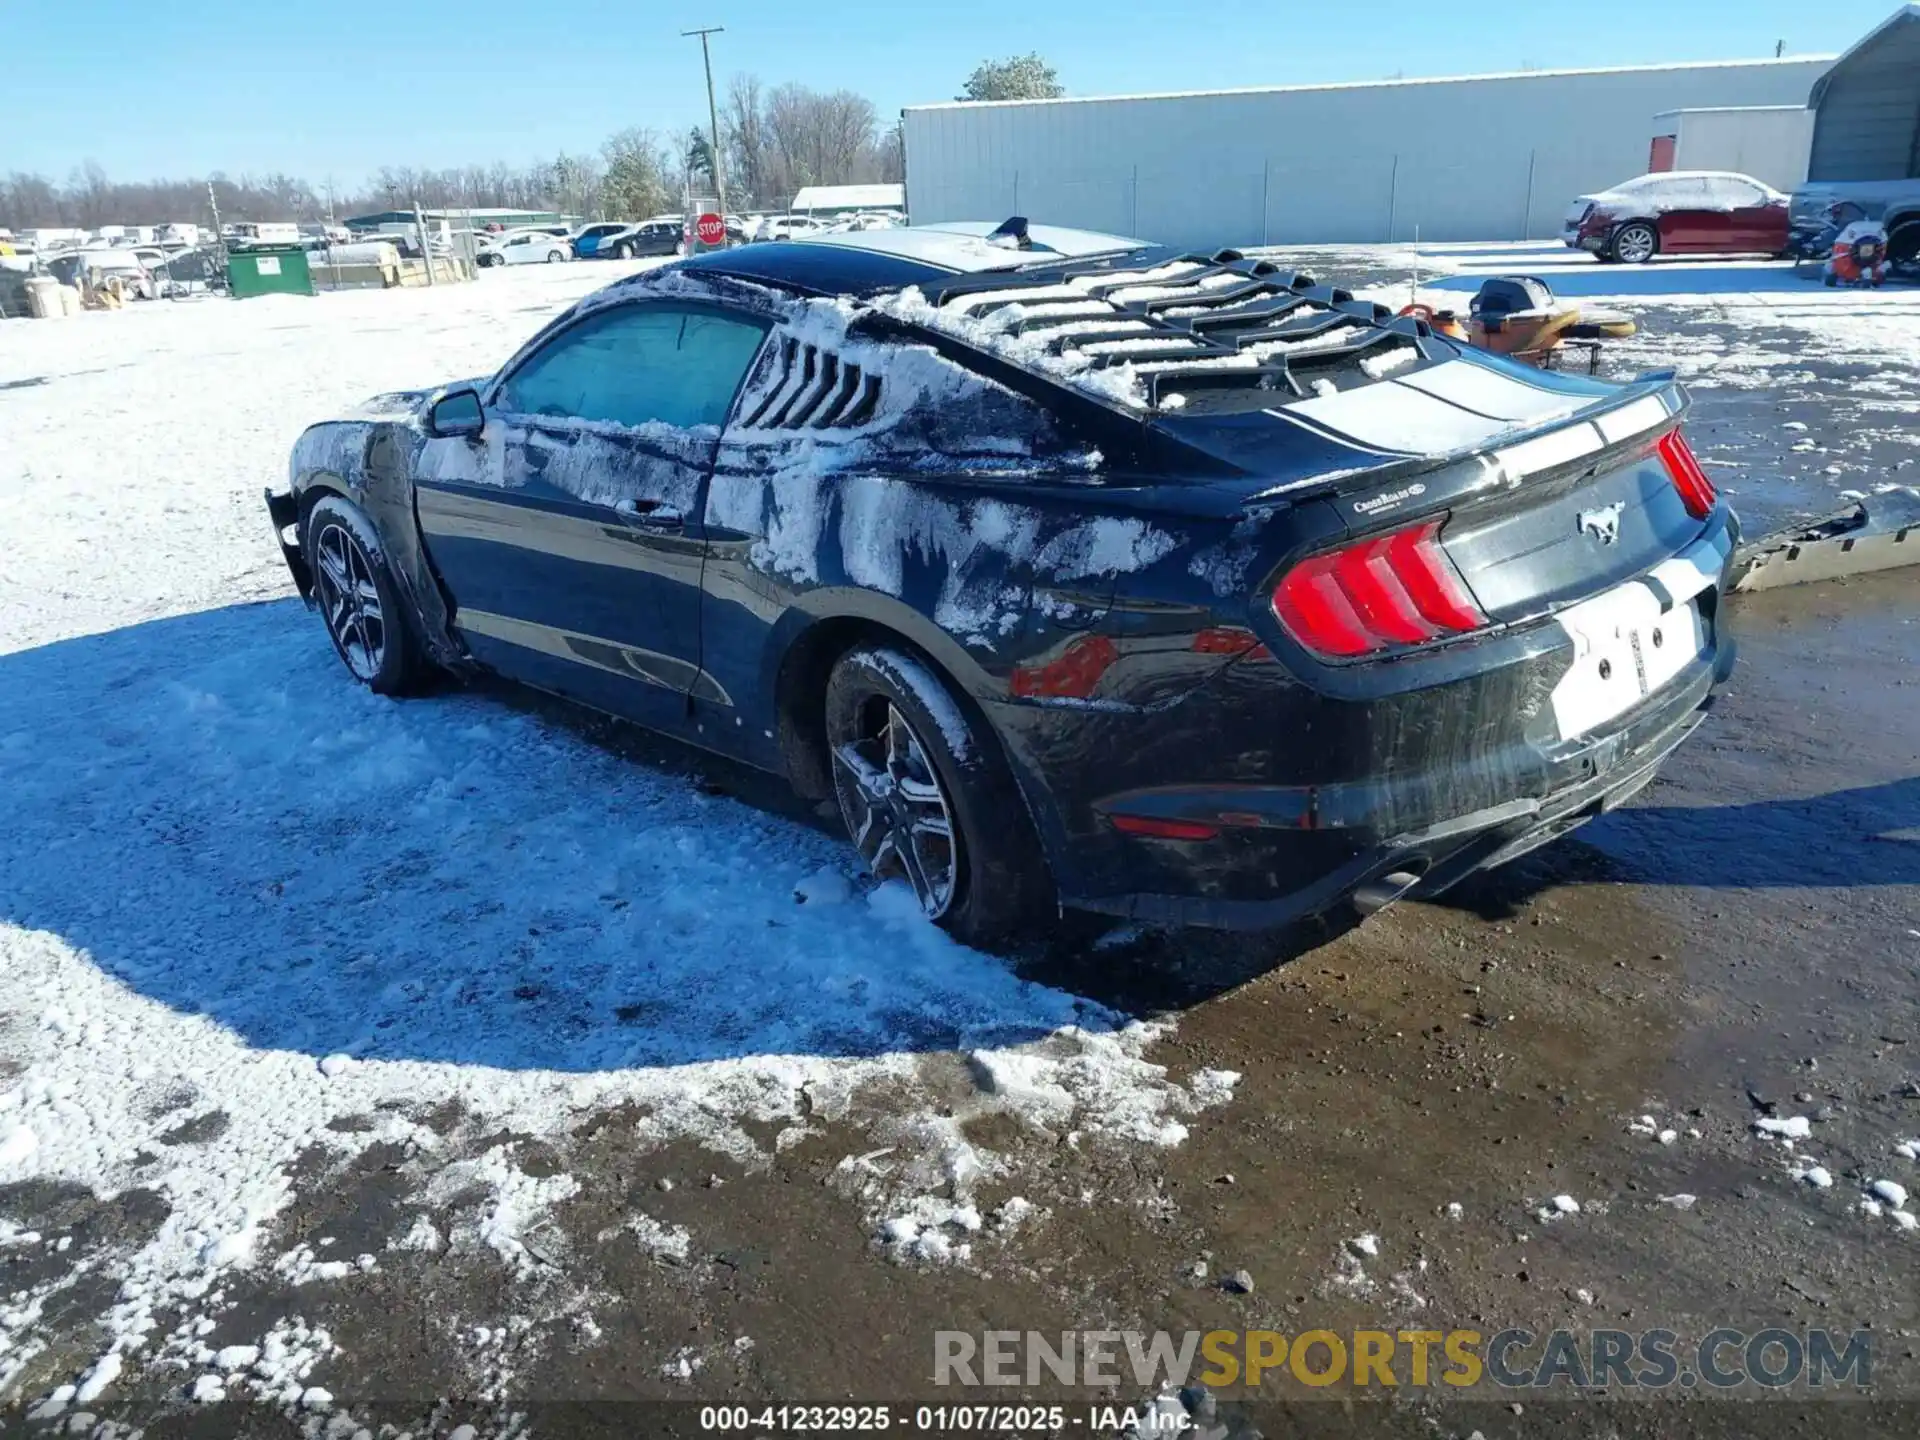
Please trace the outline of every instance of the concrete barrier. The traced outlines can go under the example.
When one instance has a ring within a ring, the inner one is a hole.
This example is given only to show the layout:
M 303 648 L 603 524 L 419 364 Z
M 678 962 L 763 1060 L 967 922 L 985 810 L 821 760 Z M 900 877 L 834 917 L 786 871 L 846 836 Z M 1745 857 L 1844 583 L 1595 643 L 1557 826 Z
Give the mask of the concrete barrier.
M 336 261 L 317 251 L 310 261 L 310 273 L 316 290 L 333 290 L 424 286 L 429 283 L 425 260 L 398 258 L 390 246 L 347 246 L 354 252 L 386 251 L 394 259 L 380 259 L 368 254 L 357 254 L 350 260 Z M 432 283 L 455 283 L 474 280 L 477 274 L 472 263 L 458 258 L 434 257 Z

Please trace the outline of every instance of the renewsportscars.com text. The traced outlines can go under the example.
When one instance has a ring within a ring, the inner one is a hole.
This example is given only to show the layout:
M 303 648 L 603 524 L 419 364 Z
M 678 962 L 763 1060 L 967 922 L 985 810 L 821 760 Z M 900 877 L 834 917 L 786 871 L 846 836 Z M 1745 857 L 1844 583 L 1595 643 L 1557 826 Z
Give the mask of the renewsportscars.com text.
M 935 1332 L 933 1381 L 942 1386 L 1133 1385 L 1143 1389 L 1199 1383 L 1216 1388 L 1286 1384 L 1320 1388 L 1336 1385 L 1525 1389 L 1604 1389 L 1846 1387 L 1863 1391 L 1871 1385 L 1872 1349 L 1868 1332 L 1716 1329 L 1691 1342 L 1666 1329 L 1534 1332 L 1514 1327 L 1489 1334 L 1473 1330 L 1235 1331 Z

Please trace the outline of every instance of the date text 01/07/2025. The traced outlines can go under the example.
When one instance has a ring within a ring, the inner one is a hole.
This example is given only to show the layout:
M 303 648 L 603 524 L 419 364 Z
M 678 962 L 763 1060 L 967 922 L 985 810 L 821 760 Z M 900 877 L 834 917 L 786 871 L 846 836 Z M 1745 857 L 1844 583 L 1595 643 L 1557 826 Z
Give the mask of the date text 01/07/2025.
M 1083 1429 L 1093 1434 L 1112 1434 L 1131 1427 L 1139 1434 L 1175 1433 L 1193 1423 L 1190 1415 L 1163 1415 L 1156 1407 L 976 1404 L 920 1405 L 909 1410 L 885 1405 L 701 1406 L 700 1429 L 716 1433 L 828 1433 L 905 1431 L 909 1433 L 998 1435 L 1027 1432 L 1044 1435 Z

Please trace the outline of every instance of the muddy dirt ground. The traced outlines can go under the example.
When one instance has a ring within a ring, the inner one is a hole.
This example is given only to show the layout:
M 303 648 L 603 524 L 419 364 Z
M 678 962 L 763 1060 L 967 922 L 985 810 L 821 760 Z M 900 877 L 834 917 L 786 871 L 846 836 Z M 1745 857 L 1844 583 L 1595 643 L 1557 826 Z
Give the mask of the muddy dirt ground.
M 295 1313 L 338 1345 L 311 1375 L 349 1425 L 235 1396 L 213 1409 L 185 1403 L 178 1378 L 150 1369 L 106 1404 L 30 1414 L 42 1387 L 24 1384 L 0 1432 L 167 1436 L 322 1433 L 669 1435 L 702 1433 L 699 1403 L 996 1401 L 931 1384 L 936 1330 L 1551 1329 L 1870 1331 L 1872 1391 L 1707 1394 L 1702 1386 L 1606 1399 L 1551 1391 L 1309 1391 L 1291 1380 L 1218 1397 L 1231 1433 L 1456 1436 L 1910 1436 L 1920 1432 L 1920 1234 L 1861 1206 L 1874 1178 L 1920 1188 L 1920 1165 L 1895 1150 L 1920 1134 L 1920 571 L 1737 599 L 1741 667 L 1718 709 L 1662 777 L 1630 806 L 1436 904 L 1400 904 L 1352 930 L 1258 937 L 1147 936 L 1097 949 L 1077 930 L 1021 962 L 1030 976 L 1136 1014 L 1173 1013 L 1178 1029 L 1151 1057 L 1182 1077 L 1210 1067 L 1242 1075 L 1230 1101 L 1193 1116 L 1181 1146 L 1086 1147 L 982 1113 L 968 1137 L 1012 1159 L 1032 1221 L 980 1239 L 969 1265 L 901 1264 L 876 1243 L 845 1158 L 873 1150 L 884 1093 L 750 1168 L 691 1145 L 642 1152 L 631 1113 L 603 1110 L 562 1140 L 527 1136 L 522 1169 L 571 1172 L 580 1189 L 553 1211 L 554 1245 L 528 1238 L 537 1273 L 510 1274 L 491 1256 L 385 1252 L 378 1272 L 297 1290 L 276 1273 L 254 1273 L 206 1345 L 257 1339 L 264 1321 Z M 342 1256 L 381 1248 L 401 1216 L 402 1171 L 418 1158 L 378 1144 L 335 1172 L 316 1143 L 314 1184 L 277 1223 L 281 1248 L 327 1238 Z M 0 1299 L 103 1246 L 126 1246 L 163 1218 L 139 1190 L 108 1201 L 37 1182 L 0 1189 L 0 1215 L 74 1243 L 63 1252 L 0 1250 Z M 62 1293 L 38 1323 L 56 1342 L 35 1367 L 50 1381 L 84 1368 L 99 1347 L 91 1325 L 113 1297 L 87 1281 Z M 575 717 L 554 716 L 620 749 L 775 808 L 786 802 L 749 777 Z M 967 1117 L 982 1080 L 958 1056 L 925 1055 L 920 1079 Z M 685 1255 L 644 1243 L 622 1220 L 638 1208 L 698 1238 Z M 547 1283 L 608 1298 L 589 1318 L 539 1301 Z M 1124 1386 L 1042 1393 L 1076 1406 L 1144 1398 Z M 454 1111 L 427 1118 L 471 1155 L 502 1137 L 464 1135 Z M 1743 390 L 1706 405 L 1710 425 L 1759 402 Z M 1791 1148 L 1754 1127 L 1795 1117 L 1808 1127 Z M 473 1197 L 441 1196 L 446 1226 Z M 983 1211 L 1006 1198 L 989 1180 L 977 1191 Z M 1817 1162 L 1830 1186 L 1795 1176 Z
M 476 1371 L 473 1339 L 447 1333 L 445 1316 L 509 1316 L 528 1307 L 496 1262 L 425 1256 L 296 1296 L 265 1279 L 232 1312 L 232 1336 L 290 1307 L 333 1334 L 342 1355 L 319 1378 L 361 1425 L 508 1427 L 517 1413 L 536 1434 L 695 1434 L 700 1402 L 940 1400 L 929 1378 L 935 1330 L 1502 1328 L 1870 1329 L 1876 1408 L 1851 1399 L 1666 1397 L 1604 1406 L 1559 1392 L 1470 1402 L 1428 1394 L 1356 1408 L 1290 1384 L 1248 1410 L 1270 1433 L 1485 1434 L 1911 1435 L 1920 1407 L 1920 1255 L 1914 1235 L 1859 1209 L 1868 1178 L 1902 1173 L 1893 1146 L 1920 1131 L 1920 575 L 1896 575 L 1742 599 L 1733 612 L 1744 661 L 1729 695 L 1686 755 L 1639 803 L 1439 904 L 1403 904 L 1340 936 L 1149 938 L 1128 948 L 1030 961 L 1049 980 L 1140 1011 L 1176 1010 L 1181 1024 L 1159 1059 L 1178 1070 L 1230 1067 L 1244 1076 L 1230 1104 L 1197 1117 L 1183 1147 L 1105 1155 L 1055 1143 L 1025 1162 L 1025 1195 L 1048 1217 L 973 1268 L 920 1269 L 882 1259 L 835 1174 L 861 1127 L 832 1127 L 751 1172 L 692 1147 L 634 1158 L 617 1111 L 580 1128 L 566 1161 L 583 1190 L 559 1212 L 572 1280 L 622 1297 L 589 1341 L 568 1321 L 507 1323 Z M 330 1234 L 345 1254 L 379 1246 L 397 1215 L 396 1157 L 376 1148 L 286 1218 L 286 1243 Z M 87 1246 L 157 1222 L 136 1194 L 114 1202 L 15 1187 L 6 1213 Z M 156 1385 L 103 1411 L 160 1436 L 295 1431 L 275 1408 L 183 1410 L 174 1387 Z M 1765 1116 L 1807 1115 L 1831 1189 L 1792 1178 L 1793 1155 L 1752 1129 Z M 617 1226 L 630 1202 L 666 1224 L 693 1223 L 702 1244 L 682 1261 L 651 1256 Z M 1577 1197 L 1581 1212 L 1543 1223 L 1534 1212 L 1560 1193 Z M 1631 1128 L 1642 1113 L 1680 1134 L 1670 1144 Z M 1046 1141 L 1001 1133 L 982 1137 L 1014 1153 Z M 1219 1280 L 1243 1269 L 1254 1291 L 1232 1295 Z M 1377 1259 L 1346 1247 L 1363 1233 L 1378 1236 Z M 83 1320 L 101 1297 L 80 1293 L 67 1304 Z M 970 1080 L 957 1064 L 949 1079 L 960 1107 Z M 92 1353 L 81 1325 L 67 1362 Z
M 292 1306 L 340 1343 L 323 1383 L 360 1424 L 505 1426 L 519 1412 L 536 1433 L 693 1434 L 698 1412 L 646 1401 L 940 1400 L 929 1379 L 935 1330 L 1501 1328 L 1866 1328 L 1873 1333 L 1873 1391 L 1892 1405 L 1680 1395 L 1601 1408 L 1559 1392 L 1471 1403 L 1427 1395 L 1349 1412 L 1340 1400 L 1275 1391 L 1283 1425 L 1428 1434 L 1909 1434 L 1920 1403 L 1917 1237 L 1859 1209 L 1866 1180 L 1900 1173 L 1894 1145 L 1920 1131 L 1920 575 L 1898 575 L 1740 599 L 1733 612 L 1744 662 L 1729 695 L 1687 753 L 1640 802 L 1440 904 L 1404 904 L 1341 936 L 1149 938 L 1121 950 L 1058 953 L 1028 962 L 1048 980 L 1142 1012 L 1176 1010 L 1181 1024 L 1159 1059 L 1181 1071 L 1212 1065 L 1244 1074 L 1231 1104 L 1198 1117 L 1184 1146 L 1103 1156 L 1056 1143 L 1024 1164 L 1026 1195 L 1048 1218 L 972 1269 L 905 1267 L 882 1258 L 834 1175 L 859 1126 L 831 1127 L 753 1173 L 691 1147 L 634 1159 L 617 1112 L 580 1129 L 566 1161 L 583 1189 L 560 1213 L 572 1279 L 623 1298 L 589 1342 L 566 1321 L 509 1323 L 482 1364 L 442 1320 L 525 1310 L 497 1263 L 425 1256 L 295 1298 L 265 1281 L 233 1311 L 233 1332 Z M 286 1218 L 286 1243 L 331 1234 L 344 1254 L 379 1245 L 396 1215 L 395 1157 L 377 1148 Z M 7 1214 L 88 1246 L 158 1222 L 136 1194 L 113 1202 L 19 1186 L 3 1197 Z M 162 1435 L 291 1432 L 296 1423 L 272 1408 L 193 1413 L 160 1384 L 100 1412 Z M 1831 1189 L 1792 1178 L 1793 1156 L 1751 1128 L 1763 1115 L 1807 1115 Z M 680 1262 L 651 1256 L 617 1227 L 630 1200 L 665 1224 L 693 1222 L 702 1246 Z M 1581 1212 L 1543 1223 L 1534 1212 L 1559 1193 L 1577 1197 Z M 1669 1144 L 1630 1128 L 1642 1113 L 1681 1133 Z M 1003 1133 L 984 1138 L 1014 1152 L 1046 1142 Z M 102 1299 L 80 1291 L 67 1305 L 83 1321 Z M 1378 1259 L 1345 1248 L 1360 1234 L 1378 1235 Z M 1255 1289 L 1231 1295 L 1219 1279 L 1242 1269 Z M 970 1079 L 957 1064 L 949 1078 L 960 1106 Z M 82 1324 L 67 1360 L 92 1353 Z M 31 1281 L 10 1259 L 9 1288 Z M 1087 1191 L 1130 1203 L 1087 1205 Z

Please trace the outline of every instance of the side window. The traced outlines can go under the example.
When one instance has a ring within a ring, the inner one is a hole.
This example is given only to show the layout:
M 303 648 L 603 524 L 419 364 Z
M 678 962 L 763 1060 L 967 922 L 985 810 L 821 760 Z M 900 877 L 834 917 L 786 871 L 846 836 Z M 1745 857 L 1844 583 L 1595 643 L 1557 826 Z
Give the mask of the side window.
M 746 319 L 668 307 L 626 307 L 595 316 L 564 332 L 526 362 L 506 382 L 496 400 L 503 411 L 635 426 L 655 421 L 682 428 L 723 423 L 740 383 L 765 335 L 765 327 Z

